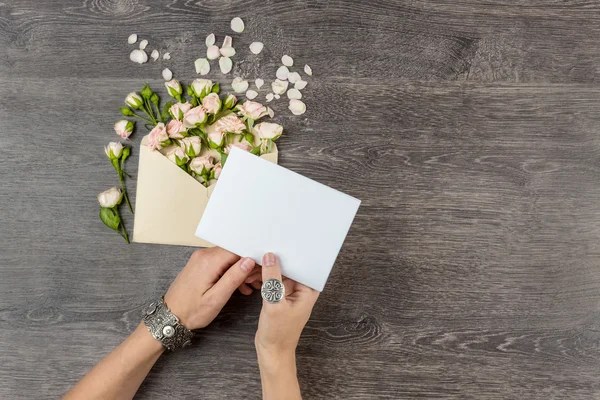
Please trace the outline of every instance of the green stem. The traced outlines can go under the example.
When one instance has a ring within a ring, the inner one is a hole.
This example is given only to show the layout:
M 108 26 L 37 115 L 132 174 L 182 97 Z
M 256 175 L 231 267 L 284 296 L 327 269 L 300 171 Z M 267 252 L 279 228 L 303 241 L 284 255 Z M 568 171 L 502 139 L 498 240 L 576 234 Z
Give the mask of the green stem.
M 146 118 L 140 116 L 136 114 L 133 115 L 133 116 L 140 119 L 145 121 L 149 123 L 152 123 L 152 121 Z
M 122 232 L 119 232 L 121 236 L 125 239 L 128 244 L 130 244 L 130 242 L 128 234 L 126 228 L 125 229 L 124 224 L 121 223 L 120 226 L 122 230 Z
M 123 175 L 123 171 L 120 169 L 118 172 L 119 179 L 121 186 L 123 195 L 125 199 L 130 211 L 132 214 L 134 213 L 128 196 L 127 193 L 124 183 Z

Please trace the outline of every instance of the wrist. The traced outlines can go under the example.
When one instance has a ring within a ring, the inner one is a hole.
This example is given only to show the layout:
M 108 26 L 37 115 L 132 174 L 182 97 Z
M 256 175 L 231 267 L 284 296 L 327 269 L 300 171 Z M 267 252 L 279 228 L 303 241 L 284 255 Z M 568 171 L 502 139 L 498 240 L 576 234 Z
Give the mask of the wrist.
M 152 336 L 143 322 L 141 322 L 134 331 L 131 336 L 135 338 L 137 342 L 141 344 L 150 354 L 156 355 L 160 355 L 166 350 L 164 346 Z
M 295 349 L 283 348 L 278 349 L 274 347 L 268 348 L 260 345 L 257 341 L 256 346 L 257 356 L 259 367 L 262 373 L 273 373 L 292 372 L 295 376 L 296 370 L 296 366 Z

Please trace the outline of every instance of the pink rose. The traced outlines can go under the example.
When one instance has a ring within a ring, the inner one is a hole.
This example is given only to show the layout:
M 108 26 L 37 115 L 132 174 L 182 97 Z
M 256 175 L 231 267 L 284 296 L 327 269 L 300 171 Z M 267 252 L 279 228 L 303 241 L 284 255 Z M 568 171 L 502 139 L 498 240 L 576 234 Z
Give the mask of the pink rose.
M 173 119 L 168 123 L 167 127 L 167 131 L 170 138 L 175 139 L 183 139 L 184 137 L 181 133 L 186 131 L 184 127 L 183 128 L 183 123 L 177 120 Z
M 266 107 L 259 103 L 251 101 L 246 101 L 242 106 L 238 106 L 238 110 L 239 114 L 246 118 L 256 120 L 268 114 L 268 111 Z
M 204 97 L 202 101 L 202 105 L 206 111 L 210 114 L 214 114 L 218 113 L 221 107 L 221 101 L 218 94 L 214 93 L 212 93 Z
M 190 157 L 195 157 L 199 155 L 201 151 L 201 139 L 196 136 L 192 136 L 183 139 L 179 145 L 185 150 L 186 154 Z
M 214 159 L 210 156 L 206 156 L 202 157 L 197 157 L 193 159 L 190 164 L 190 169 L 197 174 L 201 175 L 204 173 L 208 173 L 213 166 Z
M 169 141 L 168 133 L 164 123 L 158 123 L 152 130 L 149 135 L 148 142 L 148 147 L 154 150 L 158 150 L 163 147 L 163 143 Z
M 197 106 L 187 111 L 184 115 L 183 124 L 185 128 L 190 128 L 194 127 L 199 124 L 206 122 L 207 118 L 206 112 L 202 106 Z
M 232 148 L 235 147 L 243 150 L 247 152 L 251 151 L 253 147 L 248 142 L 245 141 L 229 144 L 225 150 L 225 154 L 229 154 Z
M 208 133 L 208 138 L 211 143 L 212 144 L 216 147 L 217 147 L 221 146 L 223 141 L 224 135 L 224 133 L 218 130 L 215 130 Z
M 125 120 L 121 120 L 116 123 L 115 122 L 114 129 L 115 131 L 121 138 L 126 139 L 130 136 L 133 131 L 134 127 L 134 123 L 130 121 Z
M 234 133 L 238 134 L 247 128 L 246 127 L 242 120 L 234 114 L 230 114 L 223 117 L 218 120 L 215 124 L 217 131 Z
M 174 119 L 178 120 L 182 120 L 182 119 L 186 112 L 190 110 L 193 106 L 188 102 L 184 103 L 177 103 L 170 107 L 169 112 Z
M 214 178 L 214 179 L 218 179 L 219 178 L 222 171 L 222 166 L 221 161 L 214 166 L 213 172 Z
M 266 139 L 275 140 L 280 137 L 283 131 L 283 127 L 279 124 L 266 122 L 262 122 L 254 127 L 255 130 L 258 134 L 261 139 Z

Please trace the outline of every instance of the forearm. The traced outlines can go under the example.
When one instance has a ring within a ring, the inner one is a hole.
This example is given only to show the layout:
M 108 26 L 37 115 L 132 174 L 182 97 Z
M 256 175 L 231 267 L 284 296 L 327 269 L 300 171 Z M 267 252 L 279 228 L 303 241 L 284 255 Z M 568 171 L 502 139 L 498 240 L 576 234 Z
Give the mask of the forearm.
M 97 365 L 69 392 L 65 396 L 62 400 L 79 399 L 132 399 L 141 384 L 155 363 L 163 352 L 164 348 L 160 342 L 155 340 L 142 322 L 131 335 L 120 345 Z
M 263 400 L 301 400 L 301 394 L 296 371 L 296 361 L 294 351 L 290 352 L 274 354 L 268 354 L 263 351 L 257 350 L 261 379 L 263 395 Z

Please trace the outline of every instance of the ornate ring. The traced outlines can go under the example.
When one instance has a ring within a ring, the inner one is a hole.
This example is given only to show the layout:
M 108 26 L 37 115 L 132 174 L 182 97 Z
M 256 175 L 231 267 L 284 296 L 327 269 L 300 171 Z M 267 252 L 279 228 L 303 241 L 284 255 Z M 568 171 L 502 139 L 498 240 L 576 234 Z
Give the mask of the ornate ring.
M 263 299 L 267 302 L 272 304 L 280 302 L 285 296 L 285 288 L 281 280 L 272 278 L 267 280 L 262 284 L 261 291 L 261 295 Z

